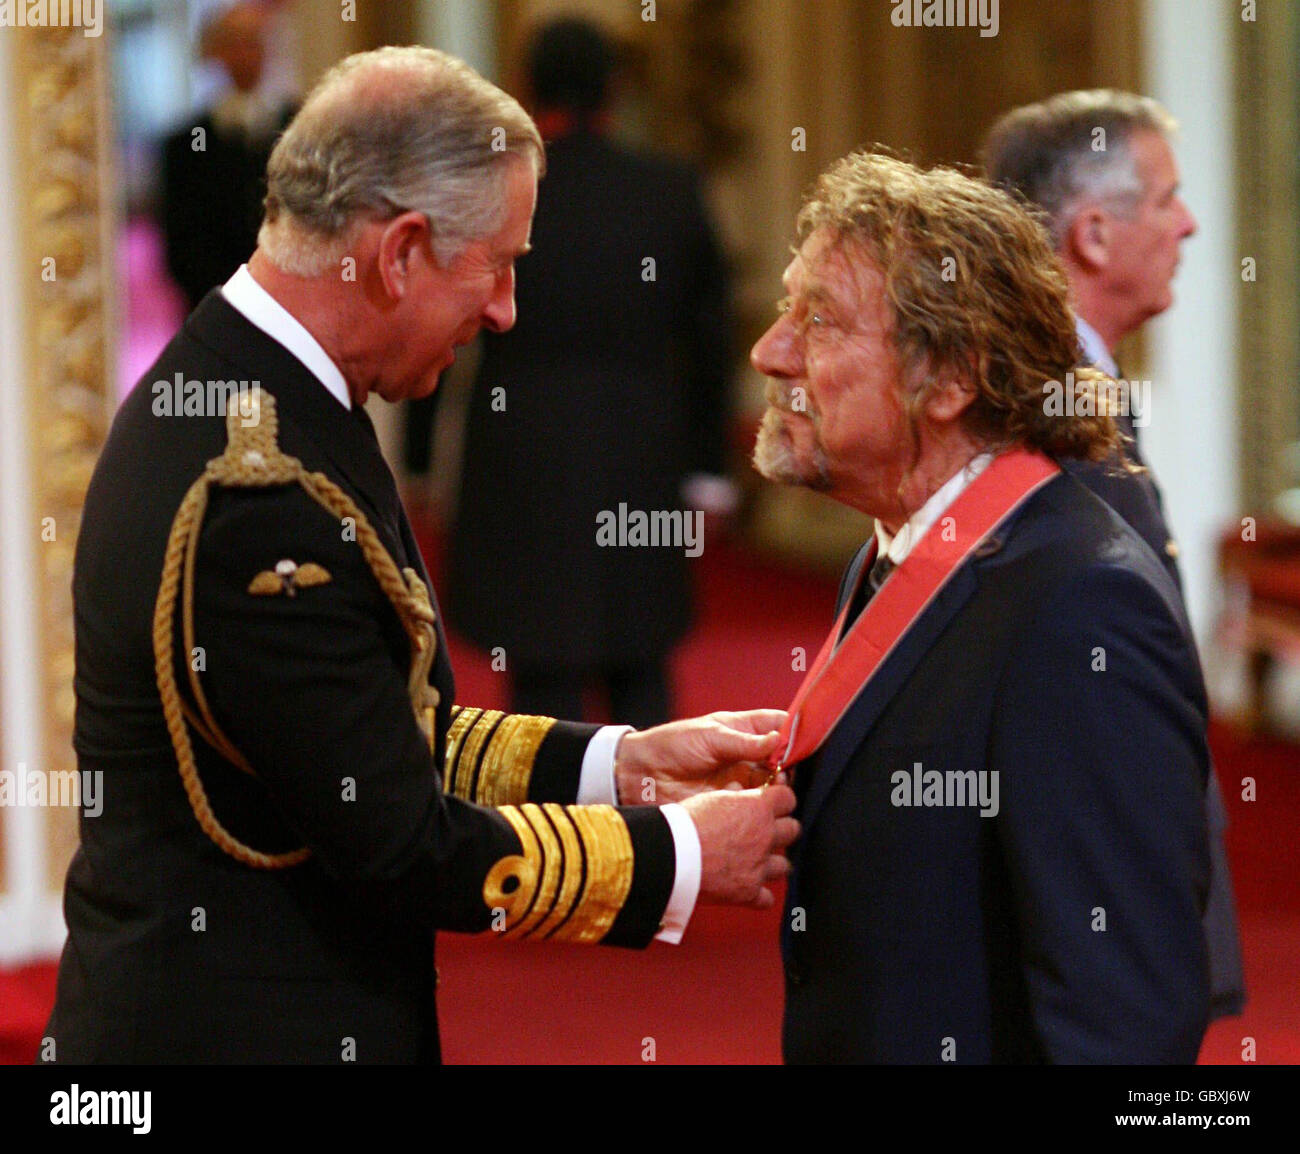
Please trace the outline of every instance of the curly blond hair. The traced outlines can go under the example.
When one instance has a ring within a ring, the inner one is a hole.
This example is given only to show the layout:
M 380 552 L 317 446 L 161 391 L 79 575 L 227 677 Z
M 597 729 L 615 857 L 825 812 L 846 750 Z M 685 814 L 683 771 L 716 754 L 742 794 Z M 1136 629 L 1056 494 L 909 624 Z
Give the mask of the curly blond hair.
M 992 450 L 1019 443 L 1053 456 L 1102 460 L 1115 454 L 1119 436 L 1111 414 L 1114 383 L 1102 372 L 1080 364 L 1080 352 L 1064 274 L 1043 226 L 1009 194 L 951 168 L 921 169 L 882 151 L 857 151 L 836 162 L 820 176 L 804 200 L 796 226 L 800 245 L 817 229 L 828 229 L 839 244 L 858 245 L 882 274 L 892 313 L 892 337 L 901 363 L 905 406 L 918 450 L 917 419 L 939 374 L 948 369 L 975 387 L 976 397 L 963 416 L 970 433 Z M 1051 389 L 1064 406 L 1046 404 Z M 1050 415 L 1058 406 L 1066 413 L 1091 415 Z

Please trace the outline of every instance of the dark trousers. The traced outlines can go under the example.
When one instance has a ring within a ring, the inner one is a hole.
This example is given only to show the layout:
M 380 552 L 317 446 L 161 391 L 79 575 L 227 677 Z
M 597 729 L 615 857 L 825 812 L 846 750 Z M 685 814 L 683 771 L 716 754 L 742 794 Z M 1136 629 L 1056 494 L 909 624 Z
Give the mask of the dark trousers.
M 583 720 L 583 690 L 587 684 L 596 683 L 607 693 L 611 718 L 615 723 L 626 724 L 642 729 L 666 722 L 670 717 L 670 696 L 664 662 L 660 660 L 623 664 L 607 664 L 591 669 L 538 666 L 517 667 L 513 676 L 512 709 L 516 713 L 536 714 L 571 720 Z

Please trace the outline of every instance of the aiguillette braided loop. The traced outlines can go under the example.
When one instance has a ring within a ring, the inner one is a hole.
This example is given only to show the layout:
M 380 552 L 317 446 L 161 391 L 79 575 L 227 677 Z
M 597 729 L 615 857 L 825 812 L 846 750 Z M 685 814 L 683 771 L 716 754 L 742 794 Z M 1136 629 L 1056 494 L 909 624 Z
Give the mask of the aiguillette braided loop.
M 432 724 L 439 696 L 427 681 L 437 649 L 436 621 L 426 587 L 411 569 L 403 575 L 354 501 L 324 474 L 307 472 L 298 460 L 281 452 L 277 442 L 278 424 L 274 397 L 256 385 L 245 403 L 231 407 L 227 414 L 228 445 L 224 453 L 211 461 L 186 494 L 170 529 L 153 623 L 153 644 L 156 676 L 165 719 L 188 800 L 201 828 L 219 848 L 245 865 L 261 869 L 282 869 L 297 865 L 311 855 L 308 847 L 281 854 L 264 854 L 240 842 L 216 819 L 199 776 L 187 722 L 205 741 L 243 771 L 255 776 L 254 770 L 217 724 L 191 664 L 190 683 L 198 713 L 183 701 L 176 681 L 174 662 L 175 603 L 180 595 L 184 644 L 192 650 L 195 559 L 210 487 L 265 488 L 297 484 L 315 501 L 341 521 L 351 517 L 364 558 L 409 635 L 412 654 L 410 690 L 416 718 L 432 744 Z

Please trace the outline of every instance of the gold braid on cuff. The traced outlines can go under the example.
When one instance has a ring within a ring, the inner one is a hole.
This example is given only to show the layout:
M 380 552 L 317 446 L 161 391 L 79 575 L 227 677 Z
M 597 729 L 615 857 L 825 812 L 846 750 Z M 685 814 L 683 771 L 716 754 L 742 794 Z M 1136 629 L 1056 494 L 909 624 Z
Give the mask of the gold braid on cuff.
M 452 706 L 452 721 L 445 750 L 444 781 L 447 791 L 464 800 L 484 806 L 520 805 L 528 799 L 530 783 L 538 750 L 556 722 L 553 718 L 528 715 L 507 715 L 497 710 L 482 710 Z
M 409 688 L 416 720 L 432 745 L 438 693 L 427 681 L 436 653 L 435 617 L 427 589 L 412 568 L 400 571 L 357 504 L 323 473 L 308 473 L 299 460 L 282 453 L 277 442 L 278 422 L 274 397 L 257 386 L 251 392 L 248 405 L 230 406 L 227 415 L 228 444 L 224 453 L 210 462 L 188 491 L 176 515 L 168 539 L 153 624 L 155 671 L 165 718 L 188 800 L 201 828 L 221 850 L 253 868 L 280 869 L 297 865 L 311 854 L 306 847 L 285 854 L 265 854 L 248 847 L 225 829 L 213 813 L 198 773 L 187 723 L 204 741 L 245 772 L 255 776 L 251 766 L 216 723 L 192 663 L 186 662 L 196 710 L 182 699 L 176 682 L 174 662 L 174 617 L 179 591 L 185 651 L 193 652 L 195 559 L 210 487 L 261 489 L 297 484 L 318 504 L 340 520 L 351 517 L 365 560 L 400 619 L 410 639 L 412 659 Z
M 488 873 L 483 889 L 484 900 L 496 919 L 503 916 L 503 925 L 493 924 L 504 937 L 543 939 L 594 945 L 606 936 L 627 899 L 632 885 L 634 857 L 630 834 L 621 815 L 612 805 L 572 806 L 525 804 L 521 806 L 502 805 L 499 809 L 521 841 L 522 853 L 501 858 Z

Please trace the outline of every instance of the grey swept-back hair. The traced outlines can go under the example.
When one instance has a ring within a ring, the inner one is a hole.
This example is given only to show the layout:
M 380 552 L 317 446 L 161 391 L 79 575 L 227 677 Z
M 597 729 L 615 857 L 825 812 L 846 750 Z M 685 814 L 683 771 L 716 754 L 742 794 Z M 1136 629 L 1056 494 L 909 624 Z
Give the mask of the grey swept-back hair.
M 1119 216 L 1134 212 L 1143 190 L 1130 143 L 1135 132 L 1154 131 L 1168 138 L 1178 129 L 1175 119 L 1152 98 L 1112 89 L 1070 91 L 1007 113 L 991 128 L 980 155 L 990 182 L 1016 191 L 1043 211 L 1055 246 L 1059 248 L 1077 210 L 1086 200 L 1106 200 Z
M 349 249 L 354 225 L 362 219 L 388 219 L 404 211 L 422 211 L 430 221 L 435 258 L 445 268 L 469 242 L 491 235 L 502 226 L 507 211 L 504 178 L 510 158 L 525 159 L 540 177 L 545 163 L 542 141 L 534 123 L 519 104 L 456 57 L 427 47 L 387 47 L 346 57 L 322 78 L 275 146 L 268 165 L 264 219 L 257 244 L 277 267 L 295 275 L 314 276 L 339 263 Z

